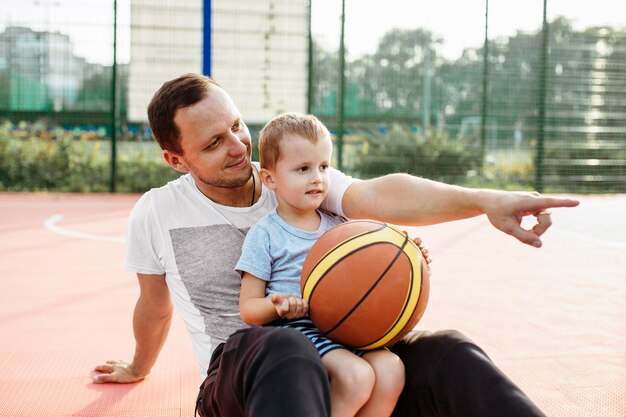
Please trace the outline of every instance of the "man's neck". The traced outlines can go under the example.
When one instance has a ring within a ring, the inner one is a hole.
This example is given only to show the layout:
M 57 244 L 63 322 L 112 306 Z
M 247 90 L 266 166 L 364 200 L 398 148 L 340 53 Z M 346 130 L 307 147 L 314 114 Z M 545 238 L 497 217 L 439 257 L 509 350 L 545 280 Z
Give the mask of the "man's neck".
M 258 179 L 253 180 L 252 175 L 251 178 L 243 185 L 239 187 L 224 187 L 210 186 L 194 179 L 196 186 L 201 193 L 213 202 L 220 205 L 231 207 L 249 207 L 257 201 L 261 193 L 261 188 Z M 257 189 L 253 191 L 253 185 Z M 253 176 L 256 175 L 253 170 Z

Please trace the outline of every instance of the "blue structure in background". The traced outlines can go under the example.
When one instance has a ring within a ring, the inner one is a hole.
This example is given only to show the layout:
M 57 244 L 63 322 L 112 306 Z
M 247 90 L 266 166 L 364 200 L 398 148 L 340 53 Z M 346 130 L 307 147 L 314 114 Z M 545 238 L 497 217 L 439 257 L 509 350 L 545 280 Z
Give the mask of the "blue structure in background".
M 202 71 L 204 75 L 211 76 L 211 8 L 211 0 L 203 0 L 203 58 Z

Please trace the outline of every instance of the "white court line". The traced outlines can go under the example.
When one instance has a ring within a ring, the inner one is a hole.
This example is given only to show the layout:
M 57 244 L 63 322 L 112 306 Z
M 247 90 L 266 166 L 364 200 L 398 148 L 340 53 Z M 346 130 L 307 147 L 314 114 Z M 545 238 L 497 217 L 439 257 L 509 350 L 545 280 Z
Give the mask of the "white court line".
M 55 208 L 59 209 L 66 208 L 100 208 L 105 207 L 125 209 L 129 207 L 129 204 L 122 202 L 70 202 L 66 201 L 58 202 L 34 202 L 12 201 L 0 201 L 0 208 Z
M 55 233 L 62 235 L 67 236 L 73 237 L 81 239 L 101 241 L 106 241 L 120 243 L 124 243 L 125 239 L 121 237 L 105 236 L 69 230 L 61 227 L 56 224 L 63 219 L 63 214 L 57 214 L 47 218 L 44 222 L 44 228 L 49 231 Z
M 63 214 L 57 214 L 50 217 L 44 221 L 44 225 L 45 229 L 51 232 L 81 239 L 101 241 L 107 241 L 119 243 L 124 243 L 125 239 L 121 237 L 105 236 L 81 232 L 69 230 L 58 226 L 57 223 L 63 219 Z M 580 232 L 576 232 L 559 227 L 553 227 L 553 230 L 566 235 L 592 243 L 626 250 L 626 242 L 622 242 L 599 238 Z

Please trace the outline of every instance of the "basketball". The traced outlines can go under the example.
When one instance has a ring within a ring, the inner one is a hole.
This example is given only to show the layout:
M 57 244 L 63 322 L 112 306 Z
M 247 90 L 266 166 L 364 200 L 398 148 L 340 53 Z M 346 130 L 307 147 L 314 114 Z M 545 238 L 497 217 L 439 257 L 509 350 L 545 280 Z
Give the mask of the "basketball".
M 393 344 L 407 334 L 421 318 L 427 305 L 429 293 L 429 269 L 419 249 L 411 239 L 398 229 L 388 224 L 369 220 L 356 220 L 341 224 L 329 230 L 313 245 L 304 262 L 301 277 L 301 289 L 303 298 L 309 303 L 309 315 L 316 327 L 328 337 L 346 346 L 363 350 L 375 349 Z

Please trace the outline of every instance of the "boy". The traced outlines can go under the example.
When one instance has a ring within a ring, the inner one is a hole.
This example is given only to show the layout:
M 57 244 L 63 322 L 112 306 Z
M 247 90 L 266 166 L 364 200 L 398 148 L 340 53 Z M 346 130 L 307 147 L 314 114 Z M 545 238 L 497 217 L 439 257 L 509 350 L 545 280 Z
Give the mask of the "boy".
M 314 116 L 294 113 L 286 113 L 270 121 L 260 133 L 259 146 L 261 168 L 260 177 L 264 185 L 274 191 L 278 206 L 251 228 L 243 244 L 242 255 L 236 267 L 243 277 L 240 298 L 241 317 L 247 324 L 259 326 L 268 324 L 300 330 L 314 343 L 330 376 L 331 416 L 336 417 L 348 416 L 371 417 L 390 416 L 404 385 L 404 366 L 396 355 L 385 349 L 370 351 L 351 351 L 327 338 L 317 330 L 307 316 L 309 306 L 300 296 L 300 275 L 303 262 L 310 248 L 321 235 L 332 227 L 343 222 L 343 218 L 318 209 L 328 192 L 330 183 L 329 172 L 332 150 L 330 134 L 323 124 Z

